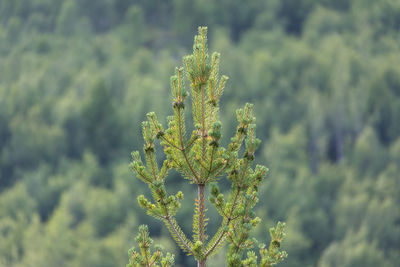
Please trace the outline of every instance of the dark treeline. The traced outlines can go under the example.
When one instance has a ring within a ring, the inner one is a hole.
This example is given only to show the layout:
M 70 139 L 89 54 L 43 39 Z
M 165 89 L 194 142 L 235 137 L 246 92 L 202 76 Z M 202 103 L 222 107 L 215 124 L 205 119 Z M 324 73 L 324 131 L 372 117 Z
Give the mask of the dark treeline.
M 141 123 L 148 111 L 157 111 L 161 120 L 171 113 L 169 79 L 182 57 L 191 50 L 192 38 L 200 24 L 209 26 L 210 50 L 221 52 L 221 73 L 230 76 L 222 101 L 223 139 L 227 142 L 235 126 L 234 110 L 247 102 L 254 102 L 257 119 L 257 134 L 263 142 L 255 160 L 270 167 L 270 174 L 260 190 L 258 213 L 264 220 L 255 235 L 268 239 L 267 229 L 278 220 L 287 221 L 288 234 L 284 246 L 290 257 L 280 266 L 356 267 L 373 266 L 396 267 L 400 258 L 400 2 L 392 0 L 255 0 L 251 1 L 171 0 L 0 0 L 0 266 L 124 266 L 127 262 L 127 250 L 133 245 L 139 224 L 148 223 L 153 238 L 176 254 L 177 266 L 192 266 L 171 240 L 162 225 L 148 217 L 138 206 L 136 196 L 148 190 L 129 170 L 130 151 L 142 148 Z M 178 217 L 190 230 L 193 202 L 187 201 Z M 179 174 L 171 173 L 169 182 L 171 193 L 181 189 Z M 224 266 L 222 252 L 210 261 L 210 266 Z M 189 201 L 193 187 L 187 186 L 184 190 Z M 217 212 L 210 206 L 207 214 L 211 217 Z M 210 223 L 209 232 L 215 231 L 216 225 Z

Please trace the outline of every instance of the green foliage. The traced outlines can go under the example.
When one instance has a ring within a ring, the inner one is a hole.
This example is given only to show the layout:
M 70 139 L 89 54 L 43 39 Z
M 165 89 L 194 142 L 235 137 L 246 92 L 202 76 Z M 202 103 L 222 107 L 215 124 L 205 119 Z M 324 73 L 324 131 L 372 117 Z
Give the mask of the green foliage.
M 148 229 L 146 225 L 141 225 L 139 228 L 139 232 L 137 238 L 136 236 L 136 241 L 139 245 L 140 253 L 136 252 L 135 248 L 131 248 L 128 253 L 130 257 L 129 264 L 125 265 L 128 267 L 153 266 L 159 266 L 166 267 L 173 266 L 174 262 L 174 256 L 169 253 L 168 252 L 164 258 L 162 251 L 162 247 L 158 246 L 155 247 L 155 251 L 152 255 L 150 250 L 153 240 L 149 236 Z
M 219 53 L 213 53 L 210 60 L 207 44 L 207 27 L 199 27 L 198 35 L 194 36 L 193 55 L 184 57 L 185 68 L 176 68 L 175 75 L 171 77 L 174 115 L 169 117 L 169 126 L 165 131 L 153 111 L 147 114 L 148 121 L 141 123 L 144 141 L 143 151 L 147 166 L 143 164 L 138 150 L 132 153 L 133 160 L 131 167 L 142 181 L 148 184 L 153 196 L 154 204 L 141 195 L 138 198 L 139 205 L 146 210 L 148 214 L 164 222 L 176 242 L 183 251 L 195 258 L 200 266 L 206 266 L 207 258 L 215 253 L 226 240 L 231 244 L 227 258 L 228 266 L 257 266 L 257 260 L 252 250 L 254 241 L 249 239 L 249 231 L 262 221 L 255 214 L 253 210 L 258 200 L 258 187 L 268 171 L 266 167 L 258 165 L 252 170 L 251 163 L 255 158 L 255 152 L 261 141 L 256 138 L 253 111 L 253 105 L 247 103 L 244 108 L 237 110 L 238 127 L 227 149 L 220 147 L 219 142 L 221 138 L 221 124 L 218 120 L 219 114 L 219 101 L 228 78 L 224 76 L 219 77 Z M 175 195 L 168 195 L 164 185 L 167 173 L 170 168 L 176 169 L 180 174 L 198 187 L 198 198 L 196 198 L 193 219 L 193 240 L 189 240 L 174 217 L 180 207 L 183 196 L 181 190 Z M 280 243 L 285 235 L 283 225 L 279 222 L 276 229 L 270 230 L 272 240 L 268 251 L 261 244 L 260 257 L 260 266 L 271 266 L 286 258 L 286 252 L 279 252 Z M 212 183 L 210 202 L 214 204 L 222 219 L 221 226 L 207 244 L 206 228 L 208 219 L 205 213 L 205 187 Z M 187 141 L 184 110 L 186 99 L 189 95 L 184 86 L 184 72 L 187 74 L 191 89 L 193 122 L 195 130 Z M 231 183 L 231 190 L 227 202 L 219 190 L 216 182 L 224 172 Z M 155 139 L 160 139 L 166 156 L 160 170 L 156 158 Z M 134 252 L 132 262 L 139 262 L 143 265 L 149 265 L 147 251 L 143 251 L 140 259 Z M 244 250 L 249 250 L 247 259 L 242 261 Z M 238 155 L 244 141 L 243 156 Z M 145 233 L 147 229 L 141 228 L 141 232 Z
M 112 157 L 114 150 L 118 148 L 120 139 L 118 138 L 120 125 L 117 113 L 116 104 L 113 100 L 110 88 L 105 82 L 100 80 L 101 81 L 96 81 L 89 94 L 87 103 L 83 108 L 83 127 L 87 133 L 88 139 L 86 142 L 88 145 L 97 156 L 101 164 L 105 164 Z

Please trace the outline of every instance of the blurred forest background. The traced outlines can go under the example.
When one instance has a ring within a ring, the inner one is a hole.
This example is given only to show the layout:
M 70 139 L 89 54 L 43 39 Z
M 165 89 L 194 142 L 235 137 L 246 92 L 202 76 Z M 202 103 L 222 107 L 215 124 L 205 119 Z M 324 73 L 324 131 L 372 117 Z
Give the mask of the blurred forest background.
M 254 102 L 257 119 L 257 135 L 264 142 L 255 159 L 271 169 L 268 179 L 262 184 L 257 212 L 264 221 L 254 234 L 267 240 L 269 228 L 278 220 L 287 221 L 288 236 L 283 245 L 290 257 L 279 266 L 356 267 L 380 266 L 396 267 L 400 259 L 400 0 L 248 0 L 0 0 L 0 266 L 48 267 L 61 266 L 103 267 L 124 266 L 128 261 L 127 250 L 133 245 L 139 224 L 148 223 L 152 238 L 176 255 L 177 266 L 194 266 L 192 262 L 179 252 L 163 226 L 139 208 L 136 200 L 137 194 L 149 191 L 129 169 L 130 151 L 142 148 L 141 123 L 148 111 L 156 111 L 165 127 L 165 117 L 171 113 L 169 79 L 185 54 L 191 53 L 193 37 L 199 25 L 209 26 L 210 50 L 221 52 L 221 73 L 230 76 L 221 104 L 225 143 L 232 135 L 236 125 L 234 110 L 247 102 Z M 177 216 L 187 232 L 191 229 L 194 187 L 181 185 L 182 180 L 175 172 L 169 176 L 169 190 L 174 193 L 184 187 L 187 203 Z M 210 266 L 224 266 L 223 252 L 210 261 Z M 217 222 L 210 219 L 209 231 L 215 231 Z M 212 219 L 217 214 L 210 206 L 208 214 Z

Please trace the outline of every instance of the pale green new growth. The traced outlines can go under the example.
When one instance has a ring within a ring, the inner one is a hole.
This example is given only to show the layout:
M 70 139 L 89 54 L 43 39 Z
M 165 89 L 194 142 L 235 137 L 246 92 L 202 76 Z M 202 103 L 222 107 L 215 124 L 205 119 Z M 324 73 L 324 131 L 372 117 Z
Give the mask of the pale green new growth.
M 146 225 L 141 225 L 139 228 L 139 233 L 135 240 L 139 243 L 140 254 L 135 251 L 135 248 L 131 248 L 128 253 L 129 253 L 130 259 L 129 264 L 127 264 L 127 267 L 139 267 L 144 266 L 148 267 L 155 266 L 153 267 L 160 266 L 165 267 L 169 267 L 173 266 L 174 262 L 174 256 L 169 253 L 168 252 L 164 258 L 162 251 L 162 247 L 158 246 L 154 246 L 156 251 L 152 254 L 151 254 L 150 248 L 153 242 L 148 233 L 148 229 Z
M 237 111 L 238 126 L 227 149 L 220 146 L 222 123 L 218 120 L 219 102 L 228 77 L 218 75 L 220 54 L 214 53 L 209 58 L 207 44 L 207 27 L 199 27 L 199 34 L 194 38 L 193 54 L 184 58 L 184 68 L 176 68 L 175 75 L 170 78 L 173 98 L 173 116 L 168 118 L 168 128 L 164 129 L 153 112 L 147 114 L 148 121 L 143 122 L 144 152 L 146 165 L 144 165 L 138 151 L 132 153 L 133 159 L 131 166 L 136 173 L 137 177 L 149 185 L 155 202 L 148 201 L 142 194 L 138 198 L 139 204 L 152 216 L 164 222 L 179 247 L 197 260 L 199 266 L 206 266 L 207 259 L 217 252 L 227 241 L 230 245 L 227 260 L 228 266 L 271 266 L 283 260 L 288 254 L 279 250 L 281 242 L 284 237 L 284 224 L 278 223 L 277 227 L 270 230 L 272 240 L 267 251 L 264 244 L 260 244 L 260 260 L 252 250 L 257 242 L 250 238 L 250 230 L 261 222 L 260 218 L 256 217 L 253 209 L 258 201 L 258 187 L 268 171 L 266 167 L 258 165 L 253 169 L 251 164 L 255 157 L 255 152 L 261 141 L 256 138 L 255 118 L 252 113 L 253 105 L 247 104 Z M 185 234 L 174 217 L 180 206 L 180 202 L 183 198 L 183 193 L 179 191 L 176 195 L 169 195 L 166 191 L 164 183 L 167 173 L 172 167 L 198 188 L 193 219 L 193 236 L 191 241 Z M 208 219 L 205 213 L 205 188 L 210 185 L 211 189 L 209 200 L 215 207 L 223 219 L 221 225 L 213 237 L 207 240 L 206 227 Z M 192 108 L 194 129 L 189 135 L 185 124 L 184 113 L 187 99 L 189 94 L 184 85 L 185 74 L 189 80 L 192 99 Z M 166 158 L 160 169 L 157 163 L 154 141 L 160 139 Z M 220 192 L 217 182 L 225 175 L 231 183 L 231 190 L 227 198 Z M 132 262 L 145 262 L 136 252 L 131 251 Z M 243 156 L 238 154 L 243 143 L 245 144 Z M 141 252 L 145 256 L 149 253 L 145 250 Z M 152 266 L 147 264 L 138 266 Z

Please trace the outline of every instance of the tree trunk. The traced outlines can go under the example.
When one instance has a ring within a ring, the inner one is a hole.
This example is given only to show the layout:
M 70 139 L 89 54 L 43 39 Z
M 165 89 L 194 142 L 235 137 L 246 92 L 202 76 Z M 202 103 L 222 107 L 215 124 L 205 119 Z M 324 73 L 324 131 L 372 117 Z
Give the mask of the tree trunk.
M 203 245 L 202 244 L 202 249 L 204 252 L 205 244 L 205 192 L 204 194 L 205 185 L 199 183 L 198 188 L 199 210 L 199 220 L 198 224 L 199 226 L 199 238 Z M 206 259 L 202 259 L 204 260 L 198 261 L 198 267 L 206 267 Z
M 206 267 L 206 259 L 205 259 L 201 261 L 198 261 L 198 262 L 197 266 L 200 267 Z

